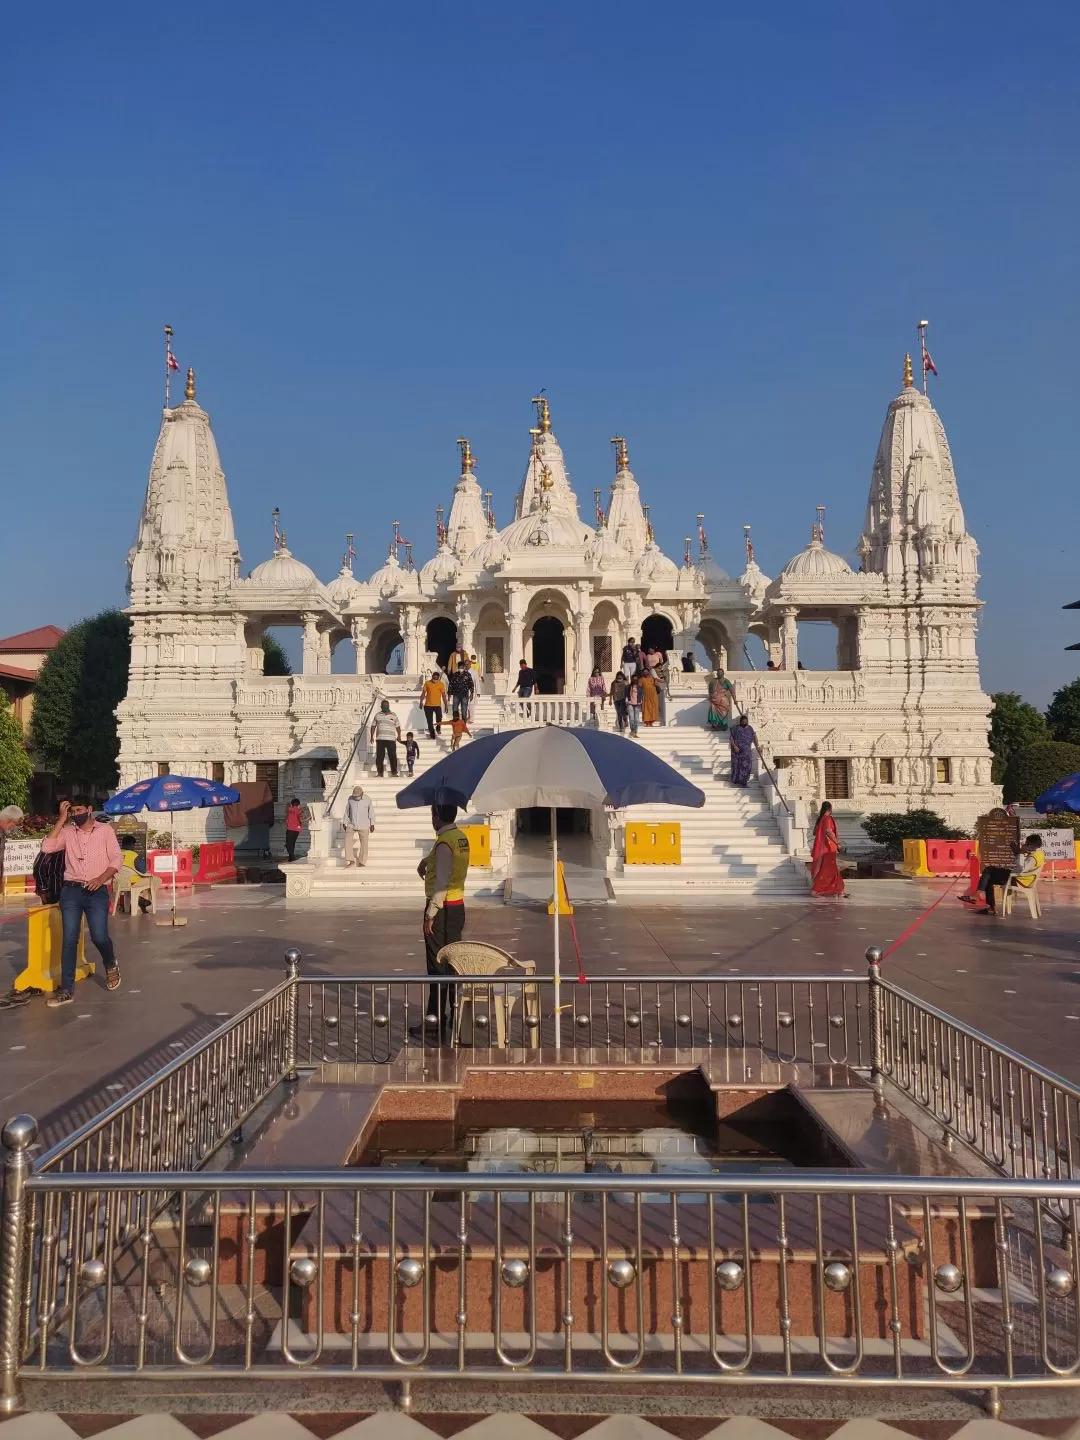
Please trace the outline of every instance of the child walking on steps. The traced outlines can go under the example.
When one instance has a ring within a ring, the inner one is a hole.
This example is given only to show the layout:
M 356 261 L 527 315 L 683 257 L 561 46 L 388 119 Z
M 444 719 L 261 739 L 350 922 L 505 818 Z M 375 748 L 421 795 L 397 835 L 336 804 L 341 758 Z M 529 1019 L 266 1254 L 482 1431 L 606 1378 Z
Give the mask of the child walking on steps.
M 419 746 L 414 736 L 414 732 L 407 732 L 405 746 L 405 756 L 408 776 L 412 777 L 414 773 L 414 767 L 419 755 Z
M 452 734 L 451 751 L 456 751 L 459 747 L 461 742 L 462 736 L 466 735 L 471 736 L 466 720 L 458 716 L 452 720 L 451 725 Z

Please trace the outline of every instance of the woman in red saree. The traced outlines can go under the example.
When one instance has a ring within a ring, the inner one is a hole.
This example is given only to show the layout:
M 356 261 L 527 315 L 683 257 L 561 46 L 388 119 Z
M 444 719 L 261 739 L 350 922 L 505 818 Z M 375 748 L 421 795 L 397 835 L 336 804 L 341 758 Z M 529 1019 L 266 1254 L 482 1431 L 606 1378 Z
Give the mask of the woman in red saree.
M 837 860 L 840 844 L 830 801 L 824 801 L 821 806 L 814 828 L 811 856 L 811 894 L 818 896 L 841 896 L 845 894 L 844 884 L 838 869 Z

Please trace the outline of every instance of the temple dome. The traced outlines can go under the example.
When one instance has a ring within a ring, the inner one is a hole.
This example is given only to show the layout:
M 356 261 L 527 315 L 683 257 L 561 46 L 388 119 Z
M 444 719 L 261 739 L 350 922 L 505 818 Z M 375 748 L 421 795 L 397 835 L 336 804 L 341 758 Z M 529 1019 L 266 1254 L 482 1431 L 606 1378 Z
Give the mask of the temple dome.
M 419 573 L 421 586 L 435 586 L 450 582 L 455 578 L 458 568 L 458 561 L 453 551 L 447 544 L 443 543 L 439 547 L 435 555 L 423 565 Z
M 505 541 L 496 530 L 491 529 L 484 540 L 468 555 L 467 564 L 470 568 L 482 569 L 492 569 L 502 564 L 507 559 L 508 551 Z
M 678 579 L 680 573 L 677 565 L 658 548 L 655 543 L 650 542 L 634 567 L 635 578 L 648 579 L 654 582 Z
M 368 582 L 368 587 L 382 598 L 389 598 L 400 590 L 404 582 L 404 571 L 391 546 L 386 562 L 382 567 L 373 574 Z
M 255 584 L 278 590 L 297 590 L 319 585 L 318 578 L 308 566 L 294 556 L 284 544 L 272 556 L 255 567 L 248 578 Z
M 336 606 L 343 609 L 364 595 L 365 587 L 356 578 L 347 566 L 343 566 L 336 577 L 327 588 L 328 594 Z
M 781 573 L 782 577 L 801 580 L 817 580 L 853 575 L 850 566 L 839 556 L 825 548 L 819 537 L 815 534 L 808 546 L 793 557 L 786 565 Z
M 502 541 L 508 551 L 520 551 L 535 548 L 549 548 L 583 554 L 594 532 L 576 517 L 557 509 L 545 510 L 538 508 L 509 525 L 502 533 Z

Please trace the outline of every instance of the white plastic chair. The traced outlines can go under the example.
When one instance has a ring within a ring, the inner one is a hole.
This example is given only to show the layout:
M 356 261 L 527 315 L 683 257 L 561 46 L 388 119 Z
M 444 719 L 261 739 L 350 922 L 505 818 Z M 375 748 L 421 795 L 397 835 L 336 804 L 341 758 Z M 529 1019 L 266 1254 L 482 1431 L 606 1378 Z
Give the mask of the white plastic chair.
M 529 1027 L 531 1049 L 539 1045 L 539 993 L 536 984 L 519 985 L 514 977 L 503 976 L 505 983 L 461 985 L 457 987 L 451 1045 L 459 1046 L 465 1008 L 469 1006 L 470 1032 L 475 1035 L 475 1017 L 477 1004 L 483 1005 L 494 1016 L 497 1046 L 504 1047 L 519 989 L 522 994 L 526 1020 L 534 1019 L 537 1023 Z M 497 947 L 486 943 L 454 942 L 441 948 L 437 956 L 438 964 L 452 973 L 461 976 L 493 976 L 509 968 L 531 975 L 535 973 L 535 962 L 522 961 Z
M 132 915 L 139 913 L 138 900 L 145 897 L 149 900 L 151 913 L 156 914 L 156 896 L 161 883 L 159 877 L 148 874 L 144 875 L 137 874 L 128 880 L 121 871 L 113 880 L 110 908 L 110 914 L 115 915 L 120 907 L 121 901 L 127 896 L 127 909 Z
M 1038 892 L 1041 875 L 1040 871 L 1030 885 L 1019 884 L 1020 876 L 1010 874 L 1003 889 L 1000 910 L 1001 915 L 1005 916 L 1011 914 L 1013 897 L 1019 895 L 1026 898 L 1031 918 L 1036 919 L 1041 918 L 1041 905 Z

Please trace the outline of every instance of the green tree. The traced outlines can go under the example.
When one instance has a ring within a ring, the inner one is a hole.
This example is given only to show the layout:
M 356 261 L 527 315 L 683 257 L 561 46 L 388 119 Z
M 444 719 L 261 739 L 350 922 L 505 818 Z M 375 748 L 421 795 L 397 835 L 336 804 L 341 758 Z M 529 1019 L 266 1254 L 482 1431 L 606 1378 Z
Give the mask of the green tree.
M 1032 801 L 1057 781 L 1080 771 L 1080 746 L 1056 741 L 1047 741 L 1026 747 L 1015 754 L 1007 766 L 1002 781 L 1004 798 L 1007 803 L 1018 801 Z
M 126 694 L 130 659 L 130 628 L 128 618 L 114 609 L 82 621 L 71 628 L 47 658 L 38 676 L 30 735 L 31 749 L 43 768 L 57 776 L 63 784 L 97 793 L 114 787 L 119 779 L 116 762 L 119 749 L 115 709 Z
M 1006 768 L 1013 755 L 1026 746 L 1050 739 L 1045 719 L 1036 707 L 1024 701 L 1017 692 L 999 692 L 991 696 L 994 703 L 991 713 L 989 743 L 994 756 L 992 778 L 995 783 L 1001 783 Z
M 1046 717 L 1053 740 L 1080 746 L 1080 678 L 1056 691 L 1046 712 Z
M 33 765 L 24 744 L 22 728 L 4 697 L 0 693 L 0 809 L 10 805 L 17 805 L 25 810 L 28 805 L 29 783 L 33 773 Z
M 264 633 L 261 643 L 264 654 L 263 674 L 269 676 L 287 676 L 292 674 L 292 669 L 286 653 L 278 640 L 272 634 Z
M 903 853 L 903 840 L 908 839 L 944 839 L 953 840 L 967 838 L 964 831 L 948 826 L 941 816 L 927 809 L 917 809 L 904 812 L 884 812 L 871 815 L 862 821 L 862 827 L 872 842 L 885 846 L 890 858 L 899 859 Z

